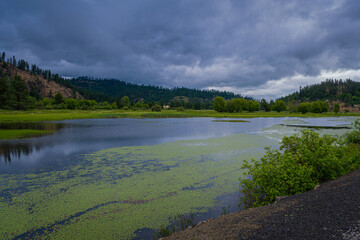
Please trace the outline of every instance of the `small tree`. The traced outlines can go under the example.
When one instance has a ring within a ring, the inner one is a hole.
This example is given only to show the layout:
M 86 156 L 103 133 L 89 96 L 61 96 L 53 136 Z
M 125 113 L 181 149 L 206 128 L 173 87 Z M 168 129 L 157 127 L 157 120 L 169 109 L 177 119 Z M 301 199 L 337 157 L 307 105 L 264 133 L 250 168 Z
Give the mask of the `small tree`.
M 304 114 L 308 112 L 310 112 L 312 105 L 311 103 L 307 102 L 303 103 L 300 103 L 297 108 L 297 111 L 302 113 Z
M 11 104 L 13 107 L 14 108 L 18 110 L 26 109 L 27 107 L 27 98 L 29 94 L 27 86 L 24 80 L 22 80 L 20 76 L 17 75 L 12 79 L 11 84 Z
M 71 98 L 72 99 L 68 99 L 66 102 L 67 107 L 68 109 L 72 109 L 72 110 L 77 108 L 77 101 L 75 99 Z
M 321 108 L 321 112 L 328 112 L 329 108 L 328 103 L 326 101 L 322 101 L 320 102 Z
M 337 113 L 340 111 L 340 106 L 337 102 L 335 105 L 334 103 L 334 112 Z
M 128 107 L 130 102 L 129 99 L 129 97 L 127 96 L 123 96 L 121 99 L 121 107 Z
M 224 98 L 223 97 L 219 97 L 219 96 L 215 98 L 214 101 L 213 106 L 214 110 L 220 112 L 224 112 L 226 109 L 226 103 Z
M 313 103 L 311 108 L 311 112 L 316 113 L 321 113 L 321 106 L 320 101 L 317 101 Z
M 54 98 L 55 102 L 55 104 L 60 104 L 64 103 L 64 99 L 61 93 L 59 91 L 55 96 Z
M 250 112 L 259 111 L 260 109 L 260 103 L 256 101 L 250 100 L 248 102 L 248 111 Z
M 261 106 L 265 112 L 267 112 L 271 111 L 271 107 L 268 102 L 264 99 L 262 99 L 260 103 L 261 103 Z
M 154 104 L 156 105 L 153 105 L 151 109 L 152 111 L 161 112 L 162 108 L 159 104 Z
M 116 104 L 118 109 L 120 109 L 122 107 L 121 102 L 121 100 L 119 96 L 117 96 L 116 99 Z
M 294 99 L 293 101 L 288 103 L 288 108 L 290 113 L 294 113 L 296 110 L 295 104 L 293 103 L 295 103 Z
M 278 112 L 285 111 L 286 109 L 286 105 L 284 101 L 280 100 L 276 100 L 272 108 L 273 110 Z
M 6 108 L 7 106 L 10 94 L 10 88 L 9 83 L 7 78 L 3 77 L 1 77 L 0 80 L 0 108 Z

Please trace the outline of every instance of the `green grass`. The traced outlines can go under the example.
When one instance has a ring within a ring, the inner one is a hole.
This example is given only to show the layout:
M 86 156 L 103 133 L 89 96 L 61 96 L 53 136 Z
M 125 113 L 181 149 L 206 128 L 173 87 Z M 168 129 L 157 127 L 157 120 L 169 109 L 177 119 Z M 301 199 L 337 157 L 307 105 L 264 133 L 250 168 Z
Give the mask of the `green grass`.
M 250 113 L 246 112 L 237 113 L 217 112 L 210 110 L 190 110 L 179 112 L 175 110 L 164 110 L 161 112 L 122 110 L 42 110 L 20 111 L 10 111 L 0 110 L 0 123 L 19 122 L 57 121 L 59 120 L 76 119 L 110 118 L 165 118 L 200 117 L 231 118 L 244 118 L 267 117 L 327 117 L 350 116 L 360 116 L 360 113 L 338 113 L 338 114 L 331 112 L 318 114 L 312 113 L 303 114 L 299 113 L 279 112 L 262 112 L 264 111 Z
M 11 139 L 28 138 L 40 136 L 53 133 L 55 131 L 49 130 L 43 130 L 25 129 L 0 129 L 0 139 L 6 140 Z
M 23 123 L 49 121 L 57 121 L 75 119 L 115 118 L 176 118 L 199 117 L 230 118 L 245 118 L 268 117 L 328 117 L 351 116 L 360 116 L 360 113 L 338 113 L 338 114 L 331 112 L 318 114 L 310 113 L 305 114 L 284 112 L 262 112 L 264 111 L 250 113 L 246 112 L 237 113 L 219 112 L 211 110 L 188 110 L 179 112 L 175 110 L 162 110 L 161 112 L 124 110 L 40 110 L 16 111 L 0 110 L 0 123 Z M 0 139 L 11 139 L 31 137 L 52 133 L 42 131 L 29 129 L 20 131 L 19 130 L 5 131 L 0 129 Z M 242 120 L 218 120 L 221 121 L 237 122 Z

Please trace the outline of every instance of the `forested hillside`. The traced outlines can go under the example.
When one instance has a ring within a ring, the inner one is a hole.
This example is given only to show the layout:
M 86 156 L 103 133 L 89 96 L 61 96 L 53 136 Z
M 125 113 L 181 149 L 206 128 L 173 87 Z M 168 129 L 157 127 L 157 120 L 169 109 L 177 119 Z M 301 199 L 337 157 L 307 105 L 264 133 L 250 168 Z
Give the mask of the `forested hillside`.
M 335 79 L 327 79 L 327 80 L 318 84 L 311 85 L 300 88 L 300 90 L 296 92 L 281 98 L 280 99 L 286 102 L 291 102 L 294 100 L 298 102 L 312 101 L 316 101 L 320 100 L 325 101 L 325 100 L 332 101 L 339 101 L 349 106 L 356 104 L 360 104 L 360 82 L 356 82 L 349 79 L 344 81 Z
M 10 80 L 17 76 L 25 82 L 27 86 L 29 95 L 37 99 L 38 100 L 46 97 L 49 98 L 53 98 L 57 93 L 61 93 L 63 97 L 70 98 L 82 98 L 80 94 L 76 90 L 74 86 L 72 86 L 70 82 L 57 74 L 52 74 L 50 70 L 43 70 L 34 64 L 30 65 L 27 61 L 21 59 L 17 61 L 15 57 L 6 58 L 5 52 L 3 52 L 0 57 L 0 77 Z
M 208 108 L 208 105 L 211 105 L 215 97 L 220 96 L 224 97 L 225 99 L 242 98 L 242 96 L 229 92 L 224 92 L 213 90 L 202 90 L 183 88 L 176 88 L 170 89 L 157 86 L 153 86 L 139 85 L 113 79 L 91 79 L 88 77 L 81 77 L 71 80 L 71 83 L 76 86 L 85 98 L 93 99 L 97 101 L 107 101 L 111 102 L 118 96 L 128 96 L 131 102 L 136 102 L 140 101 L 149 102 L 157 102 L 165 104 L 188 104 L 193 105 L 195 109 L 200 108 Z

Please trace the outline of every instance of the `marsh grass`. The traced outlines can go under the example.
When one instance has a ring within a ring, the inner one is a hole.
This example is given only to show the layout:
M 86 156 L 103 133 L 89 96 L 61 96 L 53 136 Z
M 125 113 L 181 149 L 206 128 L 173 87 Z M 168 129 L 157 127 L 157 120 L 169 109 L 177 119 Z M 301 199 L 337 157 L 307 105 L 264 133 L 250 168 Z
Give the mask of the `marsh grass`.
M 25 129 L 0 129 L 0 139 L 7 140 L 12 139 L 29 138 L 42 136 L 46 135 L 51 134 L 55 131 L 53 130 L 45 130 Z
M 42 110 L 20 111 L 10 111 L 0 110 L 0 123 L 15 122 L 28 122 L 51 121 L 55 121 L 71 119 L 81 119 L 104 118 L 165 118 L 200 117 L 229 118 L 245 118 L 268 117 L 328 117 L 351 116 L 360 116 L 360 113 L 337 113 L 330 112 L 317 114 L 311 113 L 304 114 L 284 112 L 262 112 L 264 111 L 248 113 L 249 112 L 232 113 L 222 112 L 222 113 L 211 110 L 188 110 L 180 112 L 176 110 L 163 110 L 160 112 L 143 111 L 123 110 Z

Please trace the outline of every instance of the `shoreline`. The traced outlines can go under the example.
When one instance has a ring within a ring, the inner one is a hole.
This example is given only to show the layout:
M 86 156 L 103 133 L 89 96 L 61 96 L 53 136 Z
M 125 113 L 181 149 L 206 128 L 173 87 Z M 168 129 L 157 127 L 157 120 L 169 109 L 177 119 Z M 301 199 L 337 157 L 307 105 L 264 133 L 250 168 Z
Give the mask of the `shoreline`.
M 213 219 L 210 219 L 184 231 L 177 232 L 163 239 L 356 239 L 352 236 L 360 237 L 359 225 L 360 213 L 360 207 L 358 197 L 360 194 L 360 168 L 352 172 L 342 176 L 337 179 L 323 183 L 317 188 L 311 191 L 282 198 L 275 203 L 260 207 L 247 209 Z

